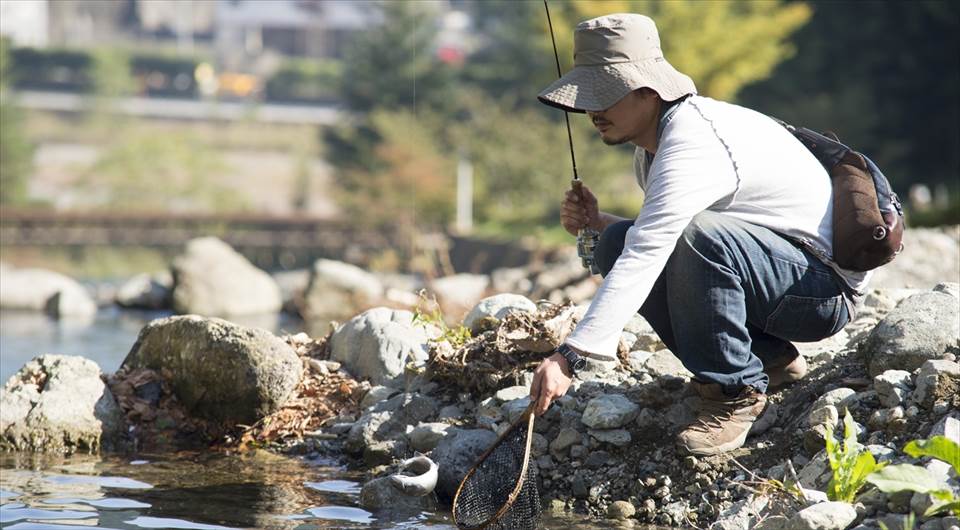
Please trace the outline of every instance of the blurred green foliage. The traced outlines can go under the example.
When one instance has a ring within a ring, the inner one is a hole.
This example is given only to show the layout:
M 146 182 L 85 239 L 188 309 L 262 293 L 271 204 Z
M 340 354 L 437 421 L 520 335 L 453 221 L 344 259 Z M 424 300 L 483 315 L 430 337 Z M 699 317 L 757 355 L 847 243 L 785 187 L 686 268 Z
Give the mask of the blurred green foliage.
M 5 38 L 0 38 L 0 204 L 17 204 L 27 201 L 27 181 L 32 165 L 34 146 L 28 139 L 24 131 L 25 127 L 22 110 L 15 106 L 10 86 L 11 76 L 9 48 L 9 41 Z
M 269 78 L 265 85 L 265 91 L 266 99 L 270 101 L 287 102 L 306 102 L 329 101 L 338 98 L 342 73 L 342 65 L 339 61 L 325 60 L 287 59 L 274 75 Z
M 960 2 L 926 1 L 909 2 L 815 2 L 811 22 L 799 30 L 794 39 L 798 54 L 777 66 L 770 78 L 745 88 L 738 96 L 739 102 L 792 123 L 818 130 L 833 130 L 846 143 L 869 155 L 883 170 L 898 193 L 905 196 L 910 184 L 921 182 L 929 184 L 946 183 L 956 197 L 960 172 L 960 66 L 957 59 L 960 48 Z
M 131 129 L 108 145 L 95 164 L 88 169 L 82 180 L 86 191 L 94 203 L 116 210 L 193 211 L 218 211 L 243 209 L 244 203 L 234 190 L 216 184 L 209 178 L 210 174 L 224 169 L 224 162 L 217 152 L 205 146 L 199 139 L 187 134 L 159 135 L 144 133 Z
M 357 119 L 325 132 L 326 153 L 334 168 L 342 206 L 350 218 L 375 224 L 447 226 L 453 220 L 457 160 L 463 156 L 474 165 L 474 217 L 480 231 L 520 237 L 558 224 L 559 204 L 572 176 L 563 114 L 538 104 L 535 94 L 556 78 L 553 51 L 542 2 L 487 1 L 465 4 L 472 12 L 480 46 L 460 65 L 441 62 L 433 51 L 437 17 L 428 3 L 387 2 L 380 5 L 386 24 L 367 31 L 354 42 L 344 63 L 343 97 Z M 643 1 L 595 2 L 577 0 L 551 3 L 551 13 L 564 70 L 571 68 L 573 26 L 579 21 L 615 11 L 649 12 L 657 21 L 672 62 L 681 70 L 703 79 L 700 92 L 722 98 L 732 96 L 744 84 L 764 77 L 793 50 L 785 39 L 810 16 L 804 3 L 761 2 L 740 3 L 680 1 L 661 3 Z M 571 115 L 579 173 L 600 199 L 602 209 L 632 218 L 643 200 L 632 173 L 633 146 L 610 148 L 595 139 L 596 132 L 583 115 Z

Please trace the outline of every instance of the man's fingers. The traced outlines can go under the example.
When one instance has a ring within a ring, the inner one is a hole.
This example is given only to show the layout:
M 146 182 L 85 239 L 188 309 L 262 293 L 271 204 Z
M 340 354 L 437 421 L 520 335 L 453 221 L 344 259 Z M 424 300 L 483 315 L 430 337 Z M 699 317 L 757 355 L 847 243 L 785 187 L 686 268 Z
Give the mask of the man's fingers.
M 542 371 L 537 370 L 534 375 L 533 380 L 531 384 L 530 395 L 531 399 L 537 400 L 539 398 L 541 383 L 542 375 Z

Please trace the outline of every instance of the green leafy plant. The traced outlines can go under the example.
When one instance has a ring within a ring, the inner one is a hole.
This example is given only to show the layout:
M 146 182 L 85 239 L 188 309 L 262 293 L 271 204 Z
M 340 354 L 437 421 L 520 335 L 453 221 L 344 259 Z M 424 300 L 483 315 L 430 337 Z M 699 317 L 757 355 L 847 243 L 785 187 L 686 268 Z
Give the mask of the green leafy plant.
M 827 425 L 826 442 L 826 451 L 833 476 L 827 487 L 827 495 L 830 500 L 852 503 L 857 493 L 865 484 L 869 475 L 883 468 L 884 464 L 878 463 L 870 452 L 864 450 L 857 440 L 855 424 L 848 410 L 845 410 L 844 421 L 844 437 L 841 444 L 834 438 L 832 425 Z
M 913 530 L 916 525 L 916 520 L 915 515 L 911 512 L 904 516 L 902 524 L 899 530 Z M 878 521 L 878 524 L 881 530 L 890 530 L 888 526 L 882 521 Z
M 437 302 L 435 297 L 431 299 L 427 298 L 425 291 L 421 290 L 419 294 L 421 301 L 414 310 L 413 324 L 432 325 L 439 329 L 441 333 L 435 340 L 440 341 L 445 341 L 455 348 L 458 348 L 467 342 L 471 337 L 470 330 L 461 324 L 451 327 L 446 324 L 441 310 Z M 432 306 L 432 309 L 424 309 L 424 305 Z
M 944 481 L 923 467 L 910 464 L 891 465 L 869 475 L 866 479 L 884 493 L 892 493 L 906 490 L 930 495 L 935 500 L 923 515 L 928 517 L 949 512 L 954 515 L 960 515 L 960 496 Z M 927 440 L 913 440 L 904 447 L 904 452 L 916 458 L 928 456 L 948 463 L 960 474 L 960 444 L 943 436 L 935 436 Z

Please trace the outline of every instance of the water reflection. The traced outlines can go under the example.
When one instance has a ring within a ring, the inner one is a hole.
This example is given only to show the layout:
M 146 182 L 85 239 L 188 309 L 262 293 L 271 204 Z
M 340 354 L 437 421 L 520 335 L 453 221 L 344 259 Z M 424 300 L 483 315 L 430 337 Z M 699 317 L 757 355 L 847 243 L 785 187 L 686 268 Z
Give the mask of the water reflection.
M 196 453 L 182 453 L 165 455 L 109 456 L 72 455 L 67 456 L 15 453 L 0 453 L 0 522 L 4 527 L 16 530 L 90 528 L 110 528 L 120 530 L 137 530 L 146 528 L 299 530 L 337 528 L 390 529 L 454 529 L 447 513 L 425 513 L 399 520 L 361 509 L 358 505 L 361 476 L 329 462 L 290 458 L 260 451 L 244 456 Z M 597 529 L 606 527 L 584 518 L 547 518 L 544 527 Z

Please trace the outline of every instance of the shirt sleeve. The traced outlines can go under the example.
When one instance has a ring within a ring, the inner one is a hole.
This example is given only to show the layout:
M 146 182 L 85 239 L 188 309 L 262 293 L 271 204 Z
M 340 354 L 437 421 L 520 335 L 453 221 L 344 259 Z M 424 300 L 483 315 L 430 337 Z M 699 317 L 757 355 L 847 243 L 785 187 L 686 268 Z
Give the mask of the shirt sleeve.
M 706 120 L 694 109 L 684 117 L 678 115 L 664 132 L 657 154 L 647 174 L 644 204 L 633 226 L 627 231 L 623 252 L 601 285 L 584 317 L 565 341 L 573 347 L 598 357 L 615 358 L 620 336 L 626 324 L 644 303 L 654 283 L 663 270 L 681 234 L 694 216 L 716 204 L 726 204 L 733 200 L 738 184 L 736 167 L 726 147 Z

